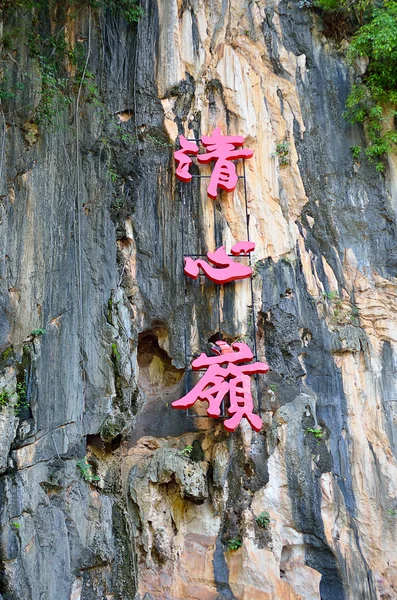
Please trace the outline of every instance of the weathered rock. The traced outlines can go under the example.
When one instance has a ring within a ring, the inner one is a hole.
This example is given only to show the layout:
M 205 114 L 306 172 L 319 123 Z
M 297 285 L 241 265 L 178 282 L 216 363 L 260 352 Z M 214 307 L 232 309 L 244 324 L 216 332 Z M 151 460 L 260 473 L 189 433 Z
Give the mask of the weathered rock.
M 0 597 L 4 600 L 244 600 L 391 600 L 397 597 L 397 403 L 396 158 L 391 156 L 385 176 L 366 162 L 354 163 L 349 146 L 365 143 L 363 128 L 347 124 L 342 115 L 351 83 L 343 49 L 323 36 L 319 17 L 285 0 L 221 1 L 143 0 L 144 14 L 137 24 L 128 25 L 120 11 L 61 2 L 9 14 L 3 6 L 0 218 L 0 390 L 9 389 L 13 403 L 0 409 Z M 182 186 L 175 182 L 172 152 L 177 135 L 200 136 L 219 126 L 226 133 L 244 135 L 255 156 L 245 164 L 250 236 L 255 243 L 253 291 L 248 280 L 230 284 L 220 293 L 207 280 L 183 281 L 183 253 L 203 253 L 247 238 L 243 180 L 233 194 L 222 193 L 216 202 L 206 197 L 206 179 Z M 244 424 L 232 435 L 218 422 L 171 410 L 171 402 L 185 392 L 185 359 L 202 352 L 219 328 L 227 339 L 253 335 L 252 302 L 256 321 L 258 358 L 265 358 L 273 370 L 254 387 L 261 404 L 264 428 L 258 435 Z M 87 59 L 84 75 L 68 54 L 61 62 L 61 74 L 70 76 L 71 104 L 57 103 L 54 126 L 34 118 L 47 85 L 32 47 L 32 33 L 39 23 L 38 37 L 70 42 L 72 56 Z M 15 412 L 18 384 L 26 386 L 26 407 Z M 288 157 L 283 166 L 275 149 L 280 141 L 288 144 Z M 266 510 L 271 522 L 262 528 L 256 518 Z M 88 472 L 75 464 L 88 459 Z M 192 445 L 192 459 L 180 453 Z M 2 93 L 12 81 L 12 96 Z M 242 544 L 237 550 L 228 549 L 236 540 Z
M 187 457 L 181 455 L 179 451 L 171 449 L 162 448 L 155 455 L 150 464 L 148 475 L 149 480 L 154 483 L 162 484 L 166 484 L 174 480 L 178 484 L 181 497 L 189 499 L 199 504 L 203 502 L 208 496 L 207 473 L 208 464 L 204 462 L 194 462 Z

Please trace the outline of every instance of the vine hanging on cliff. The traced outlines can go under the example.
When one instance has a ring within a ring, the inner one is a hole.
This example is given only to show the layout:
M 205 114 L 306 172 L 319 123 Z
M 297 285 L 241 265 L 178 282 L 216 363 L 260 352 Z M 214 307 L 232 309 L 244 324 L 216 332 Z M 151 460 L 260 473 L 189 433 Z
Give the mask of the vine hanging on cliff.
M 94 8 L 101 8 L 105 7 L 109 8 L 111 12 L 120 14 L 128 23 L 136 23 L 144 14 L 144 10 L 139 4 L 139 0 L 87 0 L 87 2 L 80 1 L 81 5 L 87 4 Z M 33 10 L 39 8 L 49 8 L 56 3 L 51 0 L 0 0 L 0 10 L 4 13 L 10 10 L 14 10 L 21 8 Z M 65 10 L 76 6 L 79 2 L 75 0 L 68 0 L 64 2 Z
M 136 24 L 144 13 L 137 0 L 66 0 L 61 4 L 51 0 L 0 0 L 0 15 L 5 24 L 0 40 L 1 49 L 6 51 L 0 62 L 0 103 L 9 104 L 7 112 L 12 113 L 18 112 L 29 113 L 24 117 L 35 123 L 52 125 L 57 114 L 72 103 L 83 87 L 85 99 L 99 104 L 99 89 L 96 84 L 94 74 L 87 69 L 86 53 L 83 40 L 71 40 L 67 33 L 67 22 L 76 18 L 81 9 L 107 9 L 114 15 L 119 15 L 130 24 Z M 18 38 L 21 46 L 26 45 L 30 56 L 36 60 L 37 69 L 35 75 L 26 69 L 22 59 L 14 58 L 15 43 Z M 30 97 L 28 103 L 22 93 L 27 87 L 25 83 L 27 79 L 31 80 L 40 99 L 38 103 Z M 15 72 L 15 63 L 19 68 L 18 77 L 24 81 L 16 83 L 12 68 Z M 54 15 L 60 16 L 62 23 L 59 19 L 54 20 Z

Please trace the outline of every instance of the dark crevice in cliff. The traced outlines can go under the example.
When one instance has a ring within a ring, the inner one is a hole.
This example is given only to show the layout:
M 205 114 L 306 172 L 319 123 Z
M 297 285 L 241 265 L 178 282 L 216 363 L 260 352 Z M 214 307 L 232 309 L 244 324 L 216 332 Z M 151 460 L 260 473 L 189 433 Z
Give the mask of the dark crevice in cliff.
M 217 598 L 217 600 L 236 600 L 229 585 L 229 574 L 227 564 L 224 555 L 224 547 L 220 538 L 218 537 L 216 541 L 216 545 L 213 559 L 214 579 L 217 591 L 221 594 Z

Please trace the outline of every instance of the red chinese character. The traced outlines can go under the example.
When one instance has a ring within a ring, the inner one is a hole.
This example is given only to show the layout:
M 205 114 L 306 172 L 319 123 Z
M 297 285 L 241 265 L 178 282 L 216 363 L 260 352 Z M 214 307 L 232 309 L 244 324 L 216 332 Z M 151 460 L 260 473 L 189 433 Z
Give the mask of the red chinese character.
M 174 157 L 178 165 L 176 171 L 176 177 L 183 181 L 187 182 L 191 180 L 192 176 L 189 172 L 189 168 L 192 160 L 187 154 L 197 155 L 199 149 L 197 145 L 193 142 L 189 141 L 182 135 L 180 135 L 180 141 L 181 149 L 174 153 Z
M 249 149 L 237 148 L 244 144 L 244 137 L 240 136 L 222 136 L 220 129 L 216 128 L 213 132 L 212 136 L 202 136 L 202 144 L 207 148 L 208 152 L 198 156 L 198 163 L 207 163 L 212 161 L 216 161 L 210 180 L 210 182 L 207 192 L 209 197 L 216 200 L 218 187 L 229 192 L 235 189 L 238 179 L 235 166 L 232 161 L 241 158 L 251 158 L 253 155 L 253 151 Z M 174 153 L 174 157 L 178 164 L 176 175 L 182 181 L 187 182 L 191 180 L 192 176 L 189 172 L 189 168 L 192 161 L 188 154 L 196 156 L 198 153 L 198 146 L 193 142 L 189 141 L 182 135 L 180 135 L 180 141 L 181 149 Z
M 236 148 L 244 144 L 244 137 L 240 136 L 222 136 L 220 128 L 216 128 L 211 136 L 202 136 L 202 144 L 207 148 L 208 153 L 199 155 L 197 160 L 201 163 L 207 163 L 211 161 L 216 161 L 211 177 L 207 193 L 212 199 L 216 199 L 218 187 L 228 192 L 234 191 L 238 180 L 235 166 L 231 161 L 240 158 L 250 158 L 254 155 L 251 149 Z
M 233 343 L 231 347 L 225 342 L 219 341 L 215 343 L 219 347 L 218 356 L 209 357 L 203 353 L 191 363 L 194 371 L 205 367 L 209 368 L 192 390 L 182 398 L 173 402 L 171 407 L 179 409 L 185 409 L 193 406 L 198 399 L 208 401 L 207 414 L 212 417 L 220 417 L 221 402 L 229 392 L 230 404 L 228 412 L 231 417 L 224 421 L 225 428 L 229 431 L 234 431 L 240 423 L 242 418 L 246 418 L 254 430 L 260 431 L 262 424 L 261 418 L 253 413 L 253 402 L 249 375 L 268 372 L 269 368 L 267 364 L 259 362 L 246 365 L 237 365 L 240 363 L 252 360 L 253 354 L 249 347 L 244 343 Z
M 222 246 L 212 253 L 210 252 L 207 253 L 208 260 L 218 268 L 213 267 L 204 260 L 200 259 L 194 260 L 190 257 L 184 257 L 185 263 L 184 273 L 188 276 L 195 280 L 198 279 L 200 267 L 210 280 L 217 284 L 221 284 L 250 277 L 252 273 L 252 269 L 248 266 L 234 261 L 233 258 L 226 254 L 224 246 Z M 242 254 L 246 255 L 255 249 L 255 243 L 246 241 L 235 244 L 231 249 L 231 253 L 235 256 Z

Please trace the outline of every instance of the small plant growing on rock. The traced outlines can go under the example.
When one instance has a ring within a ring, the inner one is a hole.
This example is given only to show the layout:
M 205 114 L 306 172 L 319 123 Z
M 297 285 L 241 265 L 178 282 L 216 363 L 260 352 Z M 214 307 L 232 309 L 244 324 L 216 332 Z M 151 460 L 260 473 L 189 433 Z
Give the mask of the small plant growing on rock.
M 160 148 L 166 148 L 173 147 L 173 145 L 166 141 L 160 139 L 156 137 L 149 134 L 146 134 L 146 138 L 152 141 L 154 144 Z
M 351 309 L 343 310 L 343 300 L 336 291 L 330 292 L 323 292 L 322 297 L 323 295 L 324 300 L 329 300 L 333 308 L 329 307 L 329 311 L 328 313 L 334 323 L 341 326 L 343 325 L 350 324 L 357 325 L 358 321 L 357 316 L 359 315 L 359 311 L 357 307 L 353 305 Z
M 316 439 L 317 443 L 321 443 L 320 442 L 326 433 L 320 428 L 307 428 L 306 431 L 307 434 L 311 434 L 314 435 L 315 439 Z
M 116 211 L 119 211 L 124 207 L 125 203 L 125 199 L 123 198 L 116 198 L 112 204 L 112 209 Z
M 236 550 L 242 546 L 242 542 L 240 538 L 232 538 L 227 541 L 228 549 L 231 550 Z
M 271 384 L 270 383 L 269 388 L 273 393 L 276 393 L 278 391 L 278 387 L 277 384 Z
M 276 150 L 271 155 L 271 157 L 275 157 L 278 156 L 280 165 L 281 167 L 288 166 L 290 163 L 289 144 L 289 142 L 285 141 L 284 142 L 280 142 L 276 144 Z
M 19 382 L 16 386 L 17 401 L 14 407 L 14 411 L 17 416 L 25 409 L 28 409 L 30 406 L 27 397 L 27 390 L 25 381 L 24 383 Z
M 190 457 L 191 453 L 193 449 L 193 446 L 191 445 L 186 445 L 184 449 L 180 451 L 180 455 L 186 457 Z
M 361 146 L 350 146 L 350 150 L 354 161 L 357 162 L 360 160 L 361 150 Z
M 10 398 L 9 394 L 7 390 L 3 390 L 0 394 L 0 406 L 6 406 L 9 404 Z
M 16 530 L 19 530 L 21 528 L 21 524 L 17 521 L 12 521 L 11 524 L 12 528 Z
M 256 517 L 256 521 L 259 526 L 265 529 L 269 526 L 270 522 L 270 515 L 268 511 L 263 511 Z
M 261 262 L 259 256 L 261 255 L 258 253 L 253 253 L 250 258 L 250 264 L 252 271 L 252 277 L 254 278 L 258 276 L 259 274 L 259 269 Z
M 120 178 L 117 172 L 110 166 L 109 165 L 107 172 L 107 176 L 109 180 L 110 180 L 112 184 L 117 185 L 120 183 Z
M 40 328 L 39 328 L 32 330 L 31 335 L 31 336 L 36 337 L 38 337 L 46 333 L 46 329 Z
M 335 304 L 339 304 L 342 302 L 339 296 L 338 292 L 334 291 L 330 292 L 323 292 L 323 298 L 326 299 L 330 300 L 331 302 Z
M 118 361 L 120 361 L 121 356 L 116 343 L 112 343 L 111 347 L 112 353 L 112 357 Z
M 93 469 L 92 465 L 89 464 L 86 457 L 84 457 L 84 459 L 79 460 L 76 464 L 80 471 L 81 475 L 85 481 L 91 483 L 95 481 L 99 481 L 100 477 L 94 474 L 92 469 Z

